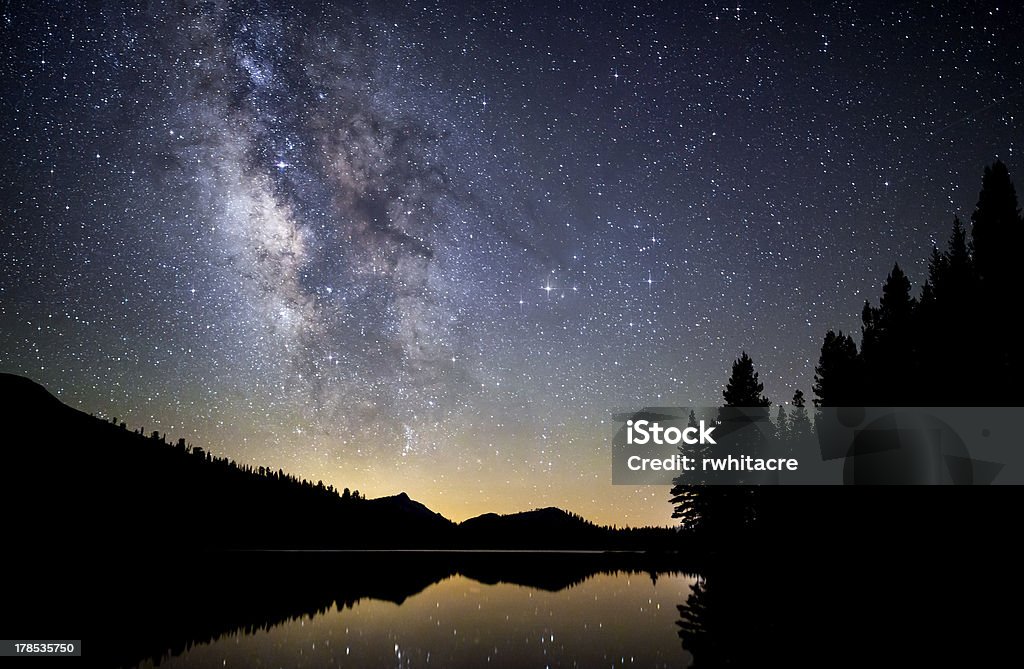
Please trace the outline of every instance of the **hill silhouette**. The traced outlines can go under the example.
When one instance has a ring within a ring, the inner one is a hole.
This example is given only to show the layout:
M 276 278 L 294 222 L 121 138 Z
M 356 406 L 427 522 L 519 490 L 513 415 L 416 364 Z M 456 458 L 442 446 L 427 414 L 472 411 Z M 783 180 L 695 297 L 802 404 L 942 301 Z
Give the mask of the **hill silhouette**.
M 518 537 L 519 548 L 543 548 L 550 545 L 551 537 L 558 537 L 563 547 L 599 545 L 607 538 L 608 530 L 593 524 L 578 515 L 553 507 L 505 515 L 490 513 L 468 519 L 459 525 L 460 538 L 465 545 L 477 548 L 490 548 L 501 547 L 510 536 Z
M 670 529 L 622 530 L 597 526 L 572 513 L 550 508 L 503 516 L 487 514 L 458 525 L 403 493 L 375 499 L 298 478 L 280 470 L 242 465 L 180 440 L 171 443 L 161 434 L 98 418 L 64 405 L 39 384 L 19 376 L 0 373 L 0 399 L 12 414 L 13 435 L 8 450 L 21 476 L 2 492 L 9 508 L 22 507 L 26 522 L 64 524 L 73 513 L 77 536 L 59 538 L 61 547 L 76 540 L 116 547 L 175 549 L 436 549 L 461 548 L 544 549 L 636 549 L 670 546 L 677 533 Z

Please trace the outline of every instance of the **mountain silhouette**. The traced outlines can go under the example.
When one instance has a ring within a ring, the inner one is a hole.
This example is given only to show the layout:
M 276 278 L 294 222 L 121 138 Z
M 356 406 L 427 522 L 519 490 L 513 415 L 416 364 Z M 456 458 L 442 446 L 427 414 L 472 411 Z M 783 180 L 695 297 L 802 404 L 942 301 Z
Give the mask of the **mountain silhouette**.
M 464 545 L 479 548 L 503 547 L 509 537 L 517 537 L 519 548 L 542 548 L 550 546 L 556 536 L 563 548 L 582 547 L 599 544 L 608 537 L 609 531 L 590 522 L 575 514 L 553 507 L 548 507 L 534 510 L 505 515 L 490 513 L 471 518 L 459 524 L 460 538 Z
M 440 514 L 430 509 L 425 505 L 410 498 L 407 493 L 402 492 L 397 495 L 366 500 L 363 506 L 372 512 L 387 513 L 405 518 L 416 519 L 421 522 L 449 529 L 453 527 L 454 523 Z
M 185 442 L 169 442 L 166 435 L 93 416 L 63 404 L 39 384 L 20 376 L 1 374 L 0 401 L 7 411 L 11 438 L 8 451 L 19 475 L 1 493 L 8 508 L 21 508 L 23 522 L 64 524 L 72 517 L 75 526 L 39 546 L 43 550 L 86 542 L 117 548 L 159 547 L 164 551 L 206 549 L 448 549 L 452 548 L 525 549 L 636 549 L 673 547 L 678 533 L 671 529 L 619 530 L 598 526 L 562 509 L 548 508 L 502 516 L 487 514 L 457 524 L 403 493 L 374 499 L 294 477 L 280 470 L 242 465 Z

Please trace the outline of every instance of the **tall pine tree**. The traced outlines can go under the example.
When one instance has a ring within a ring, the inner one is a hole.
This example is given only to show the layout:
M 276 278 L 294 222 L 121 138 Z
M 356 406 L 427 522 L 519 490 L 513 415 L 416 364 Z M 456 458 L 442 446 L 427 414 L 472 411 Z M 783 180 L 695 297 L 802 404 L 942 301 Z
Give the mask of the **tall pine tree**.
M 1024 403 L 1024 387 L 1015 381 L 1024 373 L 1024 362 L 1013 346 L 1006 344 L 1007 339 L 1016 328 L 1016 306 L 1019 302 L 1020 274 L 1018 256 L 1024 240 L 1024 224 L 1021 220 L 1015 190 L 1007 168 L 1000 160 L 985 169 L 977 206 L 972 215 L 972 245 L 974 265 L 978 274 L 980 291 L 973 316 L 973 336 L 969 344 L 975 360 L 975 392 L 970 400 L 975 404 L 1019 406 Z
M 863 380 L 861 364 L 856 345 L 851 336 L 829 330 L 825 336 L 818 363 L 815 368 L 813 392 L 815 396 L 814 404 L 819 407 L 858 406 L 863 404 L 862 389 Z
M 726 407 L 768 407 L 771 403 L 769 399 L 763 395 L 763 384 L 759 380 L 759 375 L 754 369 L 753 362 L 746 352 L 742 352 L 741 357 L 734 361 L 731 375 L 723 392 Z
M 702 498 L 705 503 L 704 516 L 712 531 L 724 536 L 738 536 L 751 527 L 756 517 L 758 490 L 754 485 L 730 485 L 706 488 Z M 734 416 L 732 420 L 738 419 L 742 422 L 768 420 L 768 413 L 771 402 L 763 393 L 764 387 L 754 366 L 752 358 L 744 351 L 733 363 L 730 376 L 723 391 L 724 407 L 723 419 L 727 416 L 729 409 L 746 409 L 742 416 Z M 759 445 L 744 443 L 743 450 L 754 455 Z M 750 431 L 746 434 L 761 434 L 757 431 Z
M 741 537 L 752 525 L 756 517 L 757 490 L 754 486 L 736 485 L 715 485 L 693 486 L 681 480 L 672 488 L 670 500 L 674 507 L 673 518 L 681 519 L 682 526 L 700 536 L 709 543 L 732 540 Z M 755 369 L 751 358 L 745 352 L 733 363 L 732 372 L 724 390 L 725 408 L 762 408 L 766 419 L 770 401 L 763 393 L 763 386 Z
M 994 164 L 985 168 L 982 185 L 977 204 L 971 218 L 972 226 L 971 232 L 974 258 L 980 278 L 988 291 L 1002 292 L 1011 288 L 1006 282 L 1017 270 L 1015 259 L 1021 247 L 1021 223 L 1016 193 L 1006 165 L 997 160 Z
M 861 356 L 864 372 L 866 394 L 873 404 L 880 406 L 896 406 L 907 403 L 907 398 L 916 394 L 919 386 L 915 353 L 915 345 L 918 339 L 914 331 L 917 302 L 912 296 L 910 281 L 897 263 L 883 285 L 882 296 L 877 308 L 867 303 L 862 314 L 863 322 Z

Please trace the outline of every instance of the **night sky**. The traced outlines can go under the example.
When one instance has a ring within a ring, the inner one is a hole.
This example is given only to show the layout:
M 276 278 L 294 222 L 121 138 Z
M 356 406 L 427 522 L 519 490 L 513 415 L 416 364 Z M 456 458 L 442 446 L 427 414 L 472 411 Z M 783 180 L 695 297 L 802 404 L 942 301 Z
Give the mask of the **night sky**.
M 273 3 L 149 2 L 3 3 L 0 36 L 0 370 L 31 376 L 74 407 L 188 440 L 221 455 L 380 496 L 403 491 L 453 519 L 555 504 L 607 524 L 669 522 L 668 488 L 611 486 L 610 411 L 624 406 L 718 404 L 732 359 L 749 352 L 774 403 L 810 390 L 821 339 L 830 326 L 859 334 L 859 313 L 896 260 L 919 285 L 932 244 L 944 244 L 954 214 L 970 217 L 985 165 L 1000 157 L 1021 188 L 1024 87 L 1024 14 L 1012 3 L 938 7 L 893 1 L 874 5 L 687 3 Z

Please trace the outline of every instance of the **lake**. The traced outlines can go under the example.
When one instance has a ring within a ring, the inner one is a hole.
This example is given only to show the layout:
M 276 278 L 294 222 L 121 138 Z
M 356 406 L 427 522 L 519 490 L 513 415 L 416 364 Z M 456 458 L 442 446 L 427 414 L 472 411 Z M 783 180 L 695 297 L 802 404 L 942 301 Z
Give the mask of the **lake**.
M 479 556 L 457 558 L 449 572 L 434 580 L 440 559 L 433 555 L 423 570 L 428 583 L 405 587 L 421 556 L 409 556 L 405 565 L 395 564 L 397 586 L 374 592 L 372 584 L 363 584 L 363 590 L 350 595 L 334 593 L 332 602 L 282 620 L 250 622 L 207 639 L 190 639 L 185 647 L 163 656 L 159 667 L 474 667 L 497 666 L 563 667 L 688 667 L 692 658 L 680 641 L 678 622 L 698 577 L 677 572 L 620 570 L 596 571 L 586 563 L 596 556 L 530 554 L 517 559 L 513 556 L 491 567 L 492 559 Z M 385 570 L 375 570 L 368 578 L 388 578 Z M 157 666 L 152 657 L 138 666 Z

